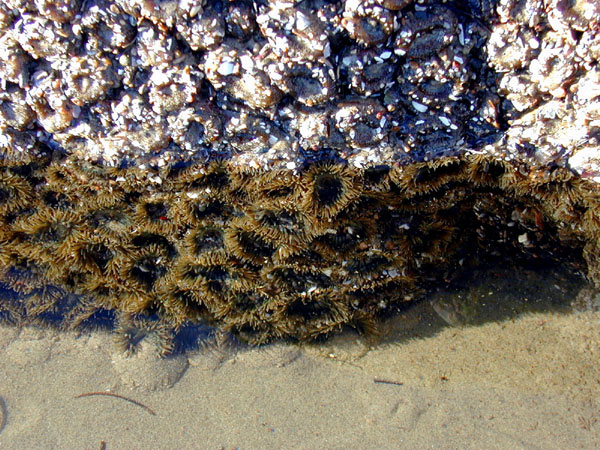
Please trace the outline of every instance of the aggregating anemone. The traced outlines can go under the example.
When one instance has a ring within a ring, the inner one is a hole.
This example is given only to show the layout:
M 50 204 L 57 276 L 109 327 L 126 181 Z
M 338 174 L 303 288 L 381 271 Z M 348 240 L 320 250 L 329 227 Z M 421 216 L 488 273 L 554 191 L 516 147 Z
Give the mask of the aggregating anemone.
M 594 1 L 517 0 L 484 1 L 296 0 L 176 1 L 97 0 L 32 1 L 6 0 L 0 7 L 0 276 L 0 317 L 12 321 L 53 321 L 63 326 L 78 326 L 100 311 L 118 315 L 118 336 L 127 350 L 136 335 L 156 334 L 165 352 L 172 348 L 168 334 L 195 320 L 215 324 L 257 344 L 276 338 L 317 339 L 348 325 L 370 330 L 378 317 L 415 298 L 431 280 L 442 280 L 462 262 L 476 254 L 510 254 L 557 259 L 580 266 L 594 283 L 600 286 L 600 70 L 600 6 Z

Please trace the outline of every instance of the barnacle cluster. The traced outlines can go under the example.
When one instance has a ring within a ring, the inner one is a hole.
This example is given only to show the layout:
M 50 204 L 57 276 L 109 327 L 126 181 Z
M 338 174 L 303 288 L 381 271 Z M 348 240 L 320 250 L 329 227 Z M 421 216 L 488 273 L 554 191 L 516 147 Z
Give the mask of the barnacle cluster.
M 76 327 L 101 312 L 118 315 L 118 336 L 127 350 L 139 336 L 156 335 L 164 352 L 171 348 L 170 332 L 191 321 L 207 321 L 259 344 L 273 338 L 314 339 L 348 325 L 370 331 L 376 318 L 413 299 L 434 280 L 443 280 L 458 264 L 476 254 L 512 253 L 585 265 L 590 279 L 600 285 L 600 154 L 597 134 L 600 123 L 600 30 L 598 5 L 595 1 L 485 0 L 467 2 L 430 0 L 238 0 L 234 1 L 72 0 L 8 0 L 0 6 L 0 283 L 0 319 L 45 321 Z

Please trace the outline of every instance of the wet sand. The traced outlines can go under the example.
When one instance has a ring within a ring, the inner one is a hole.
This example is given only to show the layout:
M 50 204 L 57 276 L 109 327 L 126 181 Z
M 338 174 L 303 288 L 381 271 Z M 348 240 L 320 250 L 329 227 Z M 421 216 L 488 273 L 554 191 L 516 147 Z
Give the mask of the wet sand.
M 106 449 L 251 448 L 484 448 L 596 448 L 600 447 L 600 313 L 594 310 L 566 313 L 551 309 L 475 325 L 449 327 L 426 301 L 385 323 L 383 337 L 374 343 L 347 332 L 322 344 L 306 345 L 276 344 L 260 348 L 247 348 L 221 340 L 195 351 L 161 360 L 155 357 L 155 348 L 144 340 L 136 353 L 128 358 L 118 351 L 109 332 L 78 333 L 5 326 L 0 327 L 0 395 L 3 400 L 4 427 L 0 432 L 0 449 L 40 448 L 100 449 L 104 441 Z M 106 390 L 140 402 L 151 410 L 119 398 L 98 395 L 76 398 L 79 394 Z

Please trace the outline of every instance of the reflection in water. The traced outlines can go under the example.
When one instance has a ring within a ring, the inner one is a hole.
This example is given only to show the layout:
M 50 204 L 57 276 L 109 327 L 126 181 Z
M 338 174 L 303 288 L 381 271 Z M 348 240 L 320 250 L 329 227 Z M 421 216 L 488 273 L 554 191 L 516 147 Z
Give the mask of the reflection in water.
M 510 267 L 499 265 L 486 266 L 466 272 L 447 287 L 440 288 L 426 295 L 426 301 L 399 315 L 399 319 L 392 319 L 386 323 L 385 327 L 395 330 L 405 337 L 416 337 L 412 333 L 422 336 L 432 334 L 447 326 L 475 326 L 487 323 L 511 320 L 528 313 L 567 313 L 583 310 L 597 309 L 600 302 L 600 292 L 591 286 L 582 276 L 561 265 L 544 265 L 540 267 L 522 266 Z M 400 332 L 399 328 L 404 328 L 404 332 Z M 407 319 L 402 326 L 403 318 Z M 396 334 L 392 332 L 388 338 Z

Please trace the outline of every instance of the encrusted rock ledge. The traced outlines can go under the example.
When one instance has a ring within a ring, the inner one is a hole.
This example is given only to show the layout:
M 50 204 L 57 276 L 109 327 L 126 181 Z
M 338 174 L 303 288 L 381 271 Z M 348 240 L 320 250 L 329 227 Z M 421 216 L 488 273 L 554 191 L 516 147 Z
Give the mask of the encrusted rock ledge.
M 600 125 L 599 8 L 598 2 L 513 1 L 464 3 L 431 1 L 339 1 L 138 2 L 134 0 L 46 1 L 9 0 L 0 6 L 0 214 L 0 318 L 16 322 L 43 321 L 71 328 L 104 315 L 117 322 L 125 348 L 139 330 L 156 335 L 167 353 L 172 332 L 190 322 L 207 321 L 259 344 L 274 338 L 314 339 L 349 325 L 367 331 L 398 305 L 414 299 L 433 282 L 446 279 L 466 260 L 481 255 L 513 255 L 558 260 L 581 268 L 593 282 L 600 286 L 600 177 L 598 131 Z

